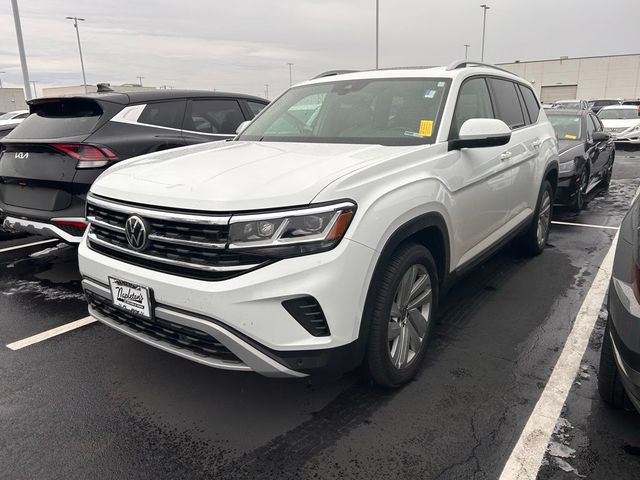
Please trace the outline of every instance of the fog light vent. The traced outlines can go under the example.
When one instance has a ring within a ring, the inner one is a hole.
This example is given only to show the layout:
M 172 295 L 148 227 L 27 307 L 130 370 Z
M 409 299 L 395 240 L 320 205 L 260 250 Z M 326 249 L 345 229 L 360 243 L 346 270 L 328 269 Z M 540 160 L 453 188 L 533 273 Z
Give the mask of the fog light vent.
M 310 296 L 305 296 L 282 302 L 283 307 L 313 336 L 327 336 L 331 334 L 323 312 L 319 304 L 315 298 Z

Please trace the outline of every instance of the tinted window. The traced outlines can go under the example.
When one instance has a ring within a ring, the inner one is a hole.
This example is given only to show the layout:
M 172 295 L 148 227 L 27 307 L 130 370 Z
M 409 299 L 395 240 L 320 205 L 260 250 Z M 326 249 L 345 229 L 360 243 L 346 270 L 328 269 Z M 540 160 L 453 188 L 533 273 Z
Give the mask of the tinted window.
M 465 82 L 462 86 L 459 93 L 454 113 L 450 135 L 450 138 L 457 138 L 460 128 L 466 120 L 473 118 L 494 118 L 494 113 L 488 88 L 484 78 L 475 78 Z
M 257 102 L 247 101 L 247 103 L 253 115 L 254 116 L 258 114 L 266 105 L 262 103 Z
M 215 99 L 209 100 L 193 100 L 190 105 L 189 111 L 185 118 L 183 129 L 202 133 L 215 134 L 234 134 L 237 128 L 245 119 L 243 114 L 237 101 L 233 100 Z
M 521 91 L 525 104 L 525 105 L 532 123 L 536 123 L 538 118 L 539 114 L 540 107 L 533 91 L 529 88 L 519 84 L 520 93 Z
M 524 117 L 516 89 L 516 85 L 510 81 L 500 79 L 490 78 L 489 81 L 493 94 L 493 98 L 496 108 L 496 117 L 505 122 L 511 128 L 517 128 L 525 125 Z
M 240 136 L 241 140 L 283 141 L 325 143 L 350 143 L 396 145 L 411 145 L 433 143 L 437 135 L 442 109 L 446 99 L 450 80 L 433 78 L 389 79 L 385 78 L 329 81 L 295 87 L 289 90 L 252 122 Z
M 9 138 L 18 139 L 43 139 L 58 138 L 89 134 L 94 130 L 103 112 L 99 104 L 93 100 L 83 99 L 66 99 L 62 100 L 48 100 L 42 103 L 36 103 L 31 106 L 32 114 L 23 120 L 11 133 Z
M 151 103 L 146 106 L 138 119 L 138 123 L 146 124 L 164 127 L 175 128 L 180 128 L 184 111 L 184 101 L 171 101 L 169 102 L 163 102 Z

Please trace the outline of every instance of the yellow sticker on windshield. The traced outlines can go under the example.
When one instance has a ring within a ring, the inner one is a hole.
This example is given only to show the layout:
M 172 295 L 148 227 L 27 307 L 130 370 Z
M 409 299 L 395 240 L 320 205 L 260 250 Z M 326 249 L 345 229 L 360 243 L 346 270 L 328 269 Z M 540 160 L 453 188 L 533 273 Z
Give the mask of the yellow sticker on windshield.
M 422 137 L 430 137 L 432 134 L 433 125 L 433 121 L 429 120 L 421 120 L 420 123 L 418 135 Z
M 570 134 L 565 134 L 564 137 L 564 139 L 572 140 L 576 140 L 578 136 Z

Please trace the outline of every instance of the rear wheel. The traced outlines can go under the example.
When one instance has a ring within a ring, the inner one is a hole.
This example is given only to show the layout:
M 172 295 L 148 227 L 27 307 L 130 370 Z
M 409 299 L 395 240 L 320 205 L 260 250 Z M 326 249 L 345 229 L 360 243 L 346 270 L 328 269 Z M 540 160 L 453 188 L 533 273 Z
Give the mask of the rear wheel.
M 438 293 L 438 277 L 434 260 L 428 249 L 419 244 L 406 244 L 396 251 L 386 266 L 381 281 L 373 283 L 370 288 L 375 292 L 375 303 L 372 314 L 370 334 L 366 352 L 365 369 L 368 376 L 374 383 L 386 387 L 399 387 L 411 380 L 417 372 L 424 357 L 437 305 Z
M 611 320 L 609 317 L 602 344 L 601 353 L 598 376 L 598 389 L 601 397 L 605 403 L 615 408 L 625 408 L 626 402 L 626 393 L 620 378 L 615 359 L 613 344 L 610 333 L 610 324 Z
M 523 253 L 530 256 L 535 256 L 540 254 L 544 249 L 548 239 L 553 209 L 553 190 L 548 180 L 544 180 L 540 190 L 537 205 L 530 225 L 523 235 L 516 239 L 516 244 Z

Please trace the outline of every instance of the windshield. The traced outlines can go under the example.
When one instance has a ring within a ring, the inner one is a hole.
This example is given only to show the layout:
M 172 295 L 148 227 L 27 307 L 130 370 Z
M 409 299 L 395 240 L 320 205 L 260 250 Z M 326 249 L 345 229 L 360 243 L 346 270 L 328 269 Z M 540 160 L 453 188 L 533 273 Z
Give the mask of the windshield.
M 624 120 L 631 119 L 638 120 L 640 115 L 637 109 L 633 108 L 613 108 L 611 109 L 605 109 L 601 110 L 598 114 L 599 118 L 603 119 L 615 119 Z
M 12 131 L 7 138 L 16 139 L 40 139 L 61 138 L 69 136 L 85 135 L 91 133 L 96 126 L 102 115 L 102 110 L 98 103 L 89 99 L 81 99 L 71 98 L 58 100 L 45 101 L 32 105 L 33 114 L 29 116 Z
M 556 133 L 556 138 L 563 140 L 576 140 L 581 138 L 581 117 L 577 116 L 563 115 L 549 115 L 548 118 Z
M 598 107 L 613 105 L 619 104 L 619 101 L 615 100 L 596 100 L 590 103 L 593 104 L 591 105 Z
M 433 144 L 437 135 L 441 116 L 451 80 L 435 78 L 404 79 L 381 79 L 347 80 L 308 85 L 292 88 L 263 111 L 238 138 L 239 140 L 329 143 L 353 143 L 395 145 Z

